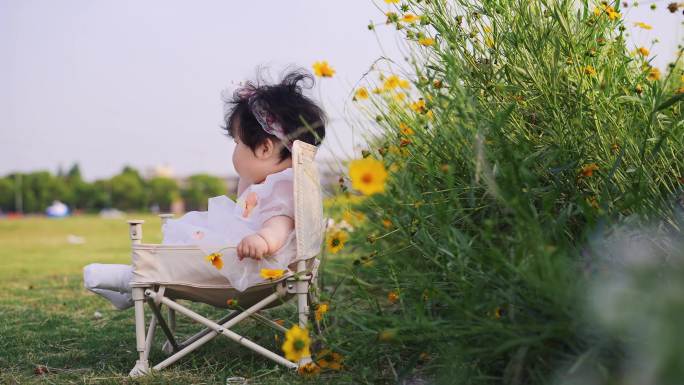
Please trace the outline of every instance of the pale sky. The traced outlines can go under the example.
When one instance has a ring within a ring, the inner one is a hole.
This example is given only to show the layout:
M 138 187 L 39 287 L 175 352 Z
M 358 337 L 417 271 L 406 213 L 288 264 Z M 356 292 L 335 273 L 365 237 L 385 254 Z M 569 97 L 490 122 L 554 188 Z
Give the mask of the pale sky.
M 258 65 L 270 66 L 275 79 L 287 65 L 297 65 L 310 70 L 313 62 L 326 59 L 336 70 L 335 78 L 318 80 L 312 96 L 323 105 L 331 119 L 321 158 L 350 156 L 362 138 L 359 126 L 348 121 L 351 113 L 350 90 L 382 53 L 399 61 L 403 56 L 400 35 L 391 27 L 378 27 L 379 40 L 366 27 L 370 20 L 384 21 L 385 2 L 366 0 L 322 1 L 287 0 L 240 1 L 214 0 L 189 1 L 171 0 L 0 0 L 0 176 L 15 171 L 56 170 L 78 161 L 86 179 L 109 177 L 128 164 L 141 170 L 158 165 L 169 165 L 179 177 L 201 172 L 219 175 L 234 174 L 231 162 L 233 142 L 221 134 L 223 107 L 221 91 L 232 91 L 239 81 L 254 79 Z M 662 69 L 674 58 L 677 42 L 681 42 L 681 11 L 673 15 L 663 9 L 668 2 L 657 1 L 661 9 L 650 11 L 645 0 L 638 9 L 630 9 L 624 14 L 628 21 L 643 21 L 655 26 L 653 31 L 634 31 L 632 43 L 649 47 L 652 39 L 659 38 L 660 42 L 650 50 L 658 55 L 653 62 Z

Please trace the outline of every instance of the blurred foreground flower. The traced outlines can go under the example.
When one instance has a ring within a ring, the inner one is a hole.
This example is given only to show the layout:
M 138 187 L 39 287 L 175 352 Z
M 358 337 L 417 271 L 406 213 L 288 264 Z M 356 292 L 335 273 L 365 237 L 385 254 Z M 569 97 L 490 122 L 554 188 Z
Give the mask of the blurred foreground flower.
M 308 332 L 305 328 L 301 328 L 297 325 L 295 325 L 285 333 L 285 341 L 281 348 L 285 354 L 285 357 L 289 360 L 296 362 L 303 358 L 310 357 L 310 338 Z
M 313 67 L 315 75 L 317 76 L 324 77 L 331 77 L 334 75 L 335 71 L 332 67 L 330 67 L 327 61 L 318 61 L 320 62 L 315 62 L 312 67 Z
M 351 161 L 349 167 L 349 173 L 352 183 L 352 187 L 366 195 L 370 195 L 384 192 L 386 179 L 388 174 L 383 163 L 370 157 Z

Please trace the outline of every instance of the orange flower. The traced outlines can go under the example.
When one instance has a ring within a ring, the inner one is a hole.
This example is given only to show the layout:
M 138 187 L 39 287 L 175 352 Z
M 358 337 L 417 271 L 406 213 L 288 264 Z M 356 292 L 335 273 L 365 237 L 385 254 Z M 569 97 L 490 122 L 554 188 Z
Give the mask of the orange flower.
M 390 291 L 387 297 L 389 302 L 393 304 L 397 302 L 399 299 L 399 294 L 395 291 Z
M 210 261 L 215 268 L 219 270 L 223 268 L 224 263 L 221 257 L 221 253 L 212 253 L 209 255 L 205 256 L 205 260 Z
M 593 172 L 598 170 L 599 168 L 597 164 L 595 163 L 590 163 L 592 164 L 587 164 L 583 166 L 581 172 L 582 176 L 586 177 L 590 177 L 593 176 Z
M 306 377 L 313 376 L 317 375 L 320 371 L 320 367 L 313 362 L 309 362 L 309 363 L 304 364 L 297 369 L 297 373 L 301 375 Z
M 419 20 L 419 17 L 411 13 L 408 13 L 404 14 L 401 20 L 407 23 L 414 23 Z
M 342 355 L 336 352 L 332 352 L 328 349 L 324 349 L 318 354 L 317 359 L 318 357 L 317 363 L 321 368 L 325 368 L 338 371 L 341 370 L 343 358 Z
M 414 131 L 406 124 L 402 122 L 399 125 L 400 132 L 405 135 L 413 135 L 414 133 Z

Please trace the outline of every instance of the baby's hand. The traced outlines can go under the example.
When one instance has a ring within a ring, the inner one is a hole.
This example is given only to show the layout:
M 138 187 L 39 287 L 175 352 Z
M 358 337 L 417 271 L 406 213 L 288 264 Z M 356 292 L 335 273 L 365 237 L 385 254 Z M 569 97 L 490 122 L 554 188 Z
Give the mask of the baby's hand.
M 265 256 L 268 252 L 269 246 L 265 239 L 261 236 L 255 233 L 245 237 L 241 240 L 237 247 L 237 253 L 239 260 L 246 258 L 260 259 Z

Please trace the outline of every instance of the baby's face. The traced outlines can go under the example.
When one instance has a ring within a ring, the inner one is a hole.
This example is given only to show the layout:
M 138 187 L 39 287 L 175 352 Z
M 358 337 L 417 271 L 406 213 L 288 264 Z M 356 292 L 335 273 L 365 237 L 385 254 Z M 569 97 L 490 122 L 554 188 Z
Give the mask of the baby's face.
M 251 149 L 237 138 L 235 138 L 236 146 L 232 158 L 233 166 L 240 177 L 253 181 L 258 178 L 258 169 L 257 165 L 260 163 Z

